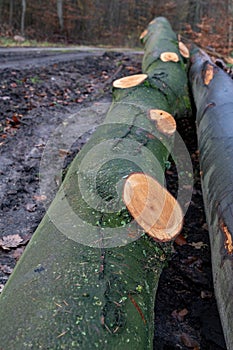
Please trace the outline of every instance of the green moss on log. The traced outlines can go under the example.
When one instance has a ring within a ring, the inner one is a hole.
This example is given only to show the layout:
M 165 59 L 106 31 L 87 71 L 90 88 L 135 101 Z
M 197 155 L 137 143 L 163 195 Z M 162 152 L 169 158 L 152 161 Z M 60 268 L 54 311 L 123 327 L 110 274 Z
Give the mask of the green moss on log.
M 114 88 L 112 105 L 103 124 L 99 126 L 89 141 L 74 159 L 61 187 L 9 280 L 0 298 L 0 331 L 1 347 L 6 350 L 48 349 L 52 350 L 71 349 L 152 349 L 154 328 L 154 300 L 160 274 L 170 254 L 171 242 L 160 245 L 147 236 L 132 218 L 122 199 L 123 187 L 126 177 L 135 172 L 143 172 L 155 178 L 163 185 L 166 162 L 173 143 L 173 135 L 165 135 L 156 129 L 156 123 L 147 116 L 151 109 L 163 110 L 175 116 L 184 112 L 188 99 L 184 66 L 181 56 L 179 62 L 163 62 L 152 52 L 177 49 L 177 39 L 166 19 L 157 17 L 155 24 L 149 26 L 149 36 L 145 44 L 145 57 L 143 61 L 143 70 L 149 77 L 139 85 L 126 89 Z

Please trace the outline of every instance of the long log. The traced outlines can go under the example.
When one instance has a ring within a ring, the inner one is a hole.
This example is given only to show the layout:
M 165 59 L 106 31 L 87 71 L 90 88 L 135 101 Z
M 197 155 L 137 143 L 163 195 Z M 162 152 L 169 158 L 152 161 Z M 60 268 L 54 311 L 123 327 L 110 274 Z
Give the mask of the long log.
M 197 111 L 196 119 L 197 123 L 197 130 L 200 155 L 201 176 L 206 215 L 209 228 L 209 233 L 211 246 L 213 278 L 215 293 L 226 342 L 228 349 L 232 349 L 233 339 L 233 300 L 232 296 L 233 290 L 233 181 L 233 164 L 232 160 L 233 150 L 233 81 L 226 73 L 212 62 L 208 55 L 202 51 L 195 49 L 192 53 L 191 60 L 190 79 Z
M 182 228 L 183 213 L 178 203 L 164 187 L 164 172 L 167 158 L 172 147 L 176 124 L 173 115 L 182 114 L 188 100 L 185 71 L 175 36 L 168 22 L 163 18 L 157 18 L 149 30 L 158 31 L 158 35 L 155 45 L 159 42 L 160 28 L 164 27 L 171 44 L 165 49 L 177 54 L 180 60 L 176 62 L 168 60 L 164 62 L 158 57 L 154 58 L 154 67 L 144 68 L 144 73 L 130 78 L 126 77 L 113 83 L 113 102 L 103 124 L 99 126 L 91 138 L 75 158 L 57 194 L 6 285 L 0 298 L 0 346 L 5 350 L 46 349 L 152 349 L 154 326 L 154 299 L 160 273 L 170 254 L 172 244 L 168 241 L 175 238 Z M 182 90 L 176 90 L 182 80 Z M 149 49 L 145 39 L 145 53 Z M 156 61 L 159 67 L 157 77 Z M 150 48 L 154 46 L 150 39 Z

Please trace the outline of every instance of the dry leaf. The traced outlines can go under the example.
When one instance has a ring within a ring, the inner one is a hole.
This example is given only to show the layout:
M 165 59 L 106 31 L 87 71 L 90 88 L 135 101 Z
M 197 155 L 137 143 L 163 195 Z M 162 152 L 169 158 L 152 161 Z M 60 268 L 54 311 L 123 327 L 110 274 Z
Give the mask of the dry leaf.
M 211 291 L 201 291 L 201 298 L 204 299 L 208 299 L 212 298 L 213 294 Z
M 26 210 L 29 212 L 35 212 L 37 205 L 34 203 L 27 203 L 26 206 Z
M 186 308 L 182 309 L 182 310 L 178 312 L 177 310 L 174 310 L 171 315 L 179 321 L 181 322 L 183 321 L 185 316 L 188 314 L 188 310 Z
M 15 257 L 16 261 L 18 261 L 24 251 L 25 247 L 23 246 L 21 247 L 20 247 L 15 250 L 14 251 L 12 255 L 14 259 Z
M 20 235 L 16 234 L 14 235 L 9 235 L 4 237 L 0 239 L 0 247 L 5 250 L 10 250 L 11 248 L 15 248 L 19 246 L 23 242 L 23 238 Z
M 193 242 L 188 245 L 190 245 L 194 247 L 196 249 L 201 249 L 203 247 L 207 246 L 204 242 L 200 241 L 198 242 Z
M 186 245 L 187 243 L 186 239 L 185 238 L 182 234 L 178 234 L 180 235 L 175 239 L 175 243 L 180 246 Z
M 64 149 L 59 149 L 59 157 L 61 157 L 61 158 L 71 154 L 72 153 L 68 150 Z
M 200 349 L 198 342 L 190 337 L 187 333 L 182 333 L 180 339 L 181 337 L 181 340 L 186 347 L 191 348 Z
M 11 275 L 10 274 L 12 273 L 13 269 L 14 268 L 9 267 L 11 266 L 5 265 L 1 265 L 0 263 L 0 269 L 3 273 Z
M 32 199 L 35 199 L 37 201 L 44 201 L 48 198 L 47 197 L 46 195 L 36 195 L 32 197 L 34 198 Z

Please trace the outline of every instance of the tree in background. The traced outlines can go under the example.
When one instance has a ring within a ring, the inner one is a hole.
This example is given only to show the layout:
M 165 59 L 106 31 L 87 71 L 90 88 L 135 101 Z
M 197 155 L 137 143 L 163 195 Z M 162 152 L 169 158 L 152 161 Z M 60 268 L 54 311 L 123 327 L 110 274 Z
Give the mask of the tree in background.
M 232 36 L 233 26 L 232 20 L 233 16 L 233 0 L 224 0 L 220 2 L 216 0 L 205 1 L 201 0 L 147 0 L 143 1 L 135 0 L 36 0 L 0 0 L 0 29 L 2 34 L 12 36 L 16 34 L 23 34 L 30 39 L 53 41 L 61 41 L 70 43 L 94 45 L 99 44 L 135 47 L 139 45 L 138 37 L 148 22 L 156 16 L 166 16 L 175 30 L 183 34 L 189 39 L 193 40 L 203 47 L 210 46 L 214 49 L 224 54 L 233 51 L 232 44 L 233 40 Z
M 60 29 L 62 32 L 64 27 L 63 12 L 63 0 L 57 0 L 57 12 L 60 28 Z
M 22 7 L 21 22 L 21 33 L 24 37 L 25 23 L 26 7 L 26 0 L 22 0 Z

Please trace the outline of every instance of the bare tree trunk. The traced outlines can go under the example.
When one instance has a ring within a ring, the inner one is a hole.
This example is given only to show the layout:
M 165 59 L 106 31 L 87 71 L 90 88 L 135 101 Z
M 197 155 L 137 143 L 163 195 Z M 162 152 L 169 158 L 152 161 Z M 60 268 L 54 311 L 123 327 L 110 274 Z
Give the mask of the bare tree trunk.
M 62 32 L 64 27 L 63 14 L 63 0 L 57 0 L 57 12 L 59 23 L 60 29 Z
M 9 15 L 9 25 L 12 26 L 13 20 L 13 14 L 14 4 L 14 0 L 10 0 L 10 4 Z
M 21 22 L 21 35 L 24 35 L 25 25 L 25 21 L 26 5 L 26 0 L 22 0 L 22 7 Z
M 233 21 L 232 17 L 233 15 L 233 0 L 228 0 L 228 15 L 229 19 L 228 30 L 228 48 L 229 52 L 230 52 L 232 45 L 232 37 Z

